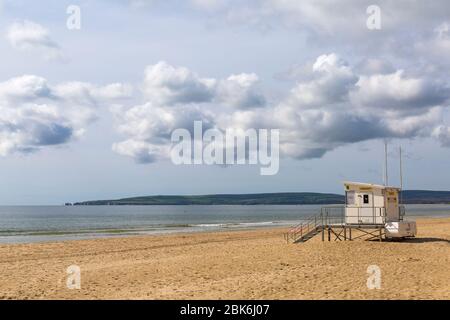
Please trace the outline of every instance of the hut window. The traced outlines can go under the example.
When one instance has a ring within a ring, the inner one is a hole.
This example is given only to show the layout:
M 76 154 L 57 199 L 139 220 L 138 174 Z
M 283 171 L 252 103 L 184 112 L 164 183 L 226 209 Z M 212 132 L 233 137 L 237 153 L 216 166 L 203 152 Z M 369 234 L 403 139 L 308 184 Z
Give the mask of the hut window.
M 346 204 L 349 205 L 354 205 L 355 203 L 355 192 L 353 191 L 347 191 L 346 194 L 347 195 L 346 200 Z
M 364 194 L 363 197 L 363 202 L 364 204 L 368 204 L 369 202 L 369 195 L 368 194 Z

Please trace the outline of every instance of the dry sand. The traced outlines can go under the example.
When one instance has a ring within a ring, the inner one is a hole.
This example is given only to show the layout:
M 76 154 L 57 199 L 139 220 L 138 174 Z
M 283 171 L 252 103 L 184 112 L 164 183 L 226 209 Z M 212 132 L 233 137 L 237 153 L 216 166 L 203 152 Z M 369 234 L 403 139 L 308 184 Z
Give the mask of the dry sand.
M 320 242 L 320 235 L 303 244 L 285 244 L 282 235 L 283 229 L 276 229 L 156 236 L 144 236 L 34 244 L 0 245 L 0 298 L 7 299 L 220 299 L 450 299 L 450 218 L 418 220 L 419 233 L 417 239 L 400 242 L 355 241 L 339 242 Z M 77 264 L 81 269 L 81 290 L 66 288 L 66 267 Z M 381 289 L 367 289 L 368 265 L 378 265 L 382 272 Z

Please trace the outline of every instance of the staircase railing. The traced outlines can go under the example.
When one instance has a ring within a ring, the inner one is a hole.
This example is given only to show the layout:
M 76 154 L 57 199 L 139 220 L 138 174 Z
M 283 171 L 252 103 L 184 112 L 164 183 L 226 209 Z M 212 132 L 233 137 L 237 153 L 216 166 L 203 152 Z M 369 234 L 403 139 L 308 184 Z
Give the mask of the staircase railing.
M 344 219 L 344 206 L 325 206 L 327 207 L 322 207 L 320 213 L 309 217 L 303 220 L 299 223 L 290 228 L 284 235 L 285 240 L 288 242 L 295 242 L 303 238 L 308 235 L 312 232 L 331 224 L 343 223 Z
M 303 220 L 303 221 L 298 224 L 290 228 L 284 235 L 286 241 L 289 242 L 291 241 L 294 242 L 308 234 L 323 224 L 322 218 L 321 215 L 315 215 Z

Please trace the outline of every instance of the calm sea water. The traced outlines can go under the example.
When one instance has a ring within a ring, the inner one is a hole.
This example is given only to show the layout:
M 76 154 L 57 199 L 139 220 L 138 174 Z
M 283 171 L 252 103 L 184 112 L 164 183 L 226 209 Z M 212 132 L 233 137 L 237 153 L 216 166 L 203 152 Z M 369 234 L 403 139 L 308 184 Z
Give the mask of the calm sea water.
M 51 241 L 145 234 L 154 234 L 180 232 L 192 232 L 250 228 L 257 228 L 290 225 L 295 223 L 305 217 L 313 215 L 319 212 L 322 205 L 291 205 L 231 206 L 192 206 L 0 206 L 0 243 L 13 243 Z M 450 216 L 450 205 L 408 205 L 406 209 L 408 217 L 428 216 L 433 217 Z

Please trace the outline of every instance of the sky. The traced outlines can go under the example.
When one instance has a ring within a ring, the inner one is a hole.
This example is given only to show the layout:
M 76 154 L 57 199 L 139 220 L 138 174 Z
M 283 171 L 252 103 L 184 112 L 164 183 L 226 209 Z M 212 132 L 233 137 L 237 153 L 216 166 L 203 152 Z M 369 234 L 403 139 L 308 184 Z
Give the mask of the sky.
M 450 190 L 450 104 L 450 2 L 443 0 L 430 2 L 416 0 L 380 1 L 348 0 L 317 1 L 275 0 L 228 1 L 224 0 L 140 0 L 52 1 L 0 0 L 0 205 L 39 205 L 143 195 L 282 192 L 312 191 L 342 193 L 344 180 L 383 183 L 384 141 L 388 142 L 389 184 L 399 185 L 399 145 L 403 148 L 404 189 Z M 192 131 L 194 121 L 202 121 L 208 128 L 267 129 L 279 129 L 280 164 L 278 174 L 263 176 L 258 165 L 175 165 L 170 159 L 171 134 L 177 127 Z

